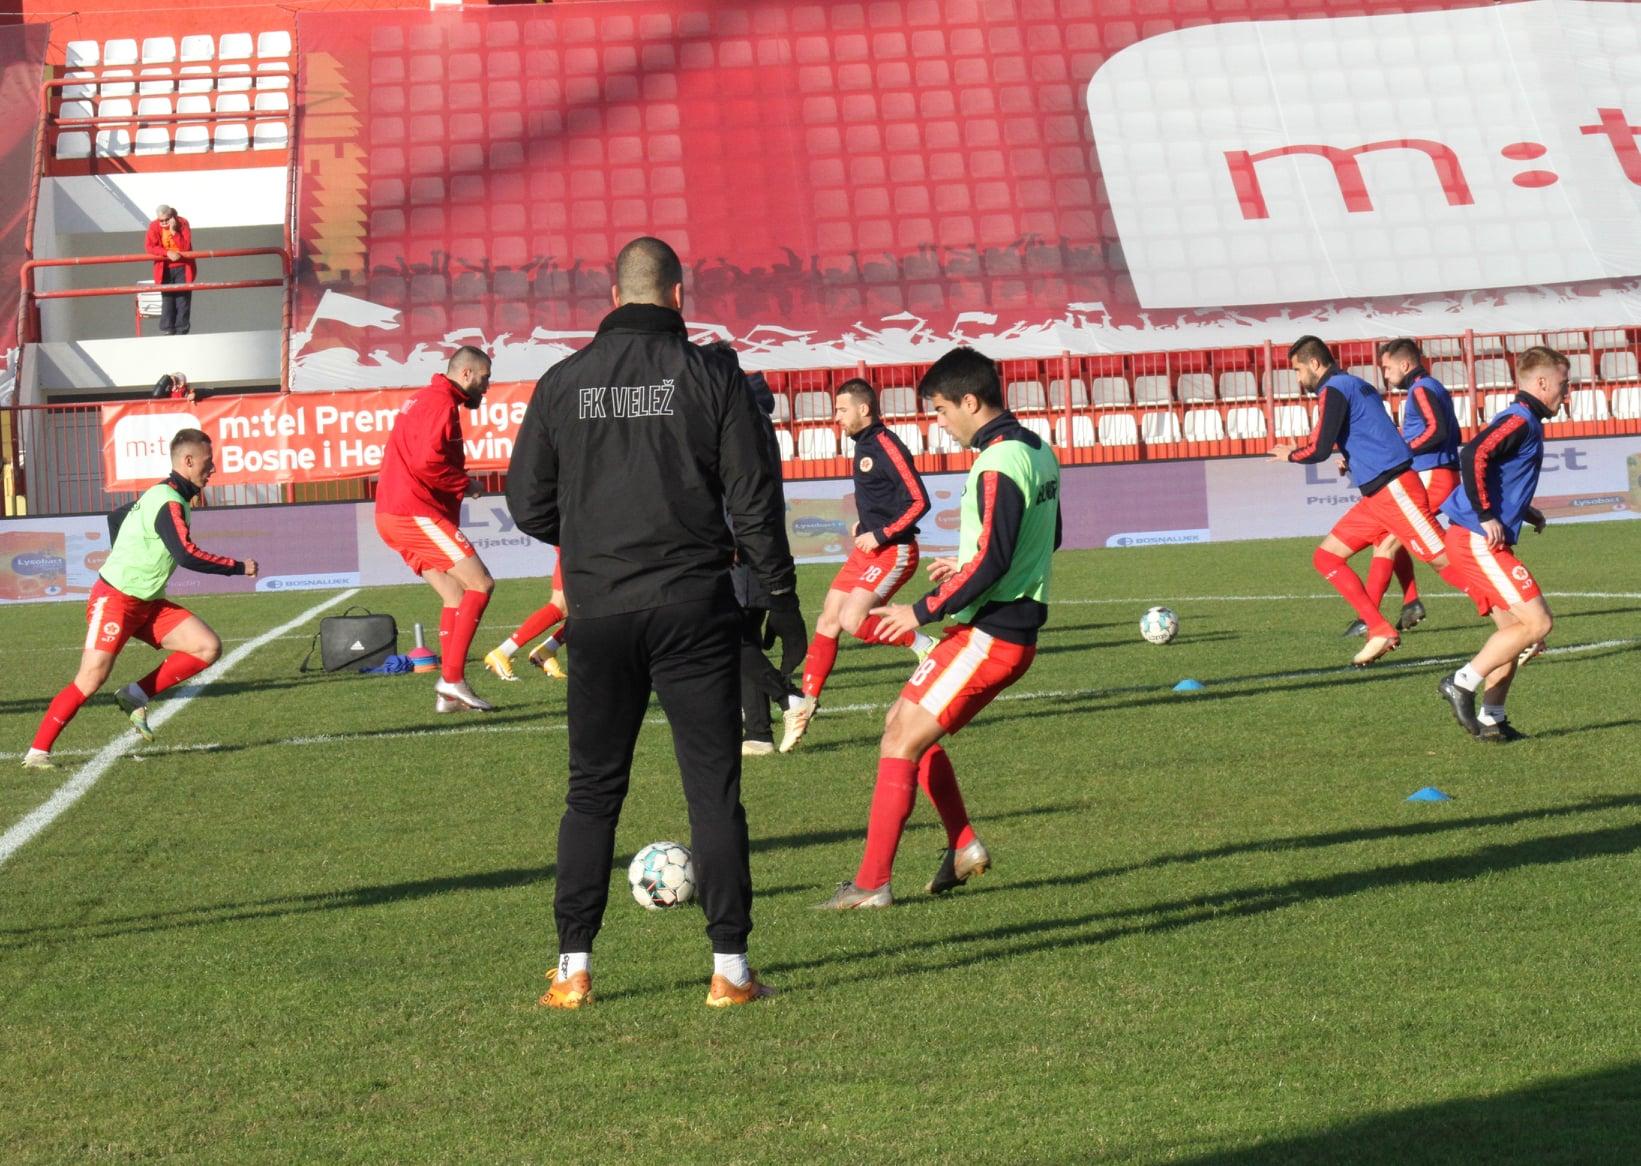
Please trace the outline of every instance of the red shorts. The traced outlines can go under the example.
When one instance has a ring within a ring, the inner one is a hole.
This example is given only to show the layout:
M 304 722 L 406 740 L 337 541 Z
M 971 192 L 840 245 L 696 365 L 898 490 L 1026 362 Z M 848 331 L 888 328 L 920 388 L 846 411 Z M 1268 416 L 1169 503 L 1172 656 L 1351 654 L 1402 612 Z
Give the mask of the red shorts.
M 1539 597 L 1541 592 L 1529 569 L 1516 558 L 1508 545 L 1489 550 L 1484 536 L 1456 523 L 1446 530 L 1446 547 L 1452 564 L 1462 575 L 1465 592 L 1474 600 L 1480 615 L 1489 615 L 1494 609 L 1508 610 Z
M 914 673 L 900 694 L 902 699 L 916 704 L 934 716 L 947 733 L 956 733 L 987 705 L 1027 672 L 1035 656 L 1036 648 L 1000 640 L 967 624 L 952 627 Z
M 563 563 L 562 552 L 555 556 L 555 565 L 552 576 L 551 590 L 563 594 Z
M 1330 533 L 1346 545 L 1350 554 L 1377 543 L 1387 534 L 1393 534 L 1414 555 L 1427 563 L 1442 552 L 1443 536 L 1429 505 L 1424 485 L 1417 473 L 1409 469 L 1372 495 L 1362 497 L 1335 525 Z
M 443 518 L 383 514 L 377 513 L 376 527 L 384 543 L 399 554 L 413 571 L 419 575 L 428 570 L 447 572 L 464 559 L 476 557 L 476 552 L 469 541 L 454 524 Z
M 887 544 L 871 552 L 854 549 L 833 579 L 829 588 L 846 593 L 858 588 L 872 591 L 880 602 L 887 602 L 915 573 L 920 557 L 917 542 Z
M 1460 484 L 1460 474 L 1458 469 L 1438 467 L 1417 472 L 1425 487 L 1429 511 L 1433 516 L 1437 513 L 1444 502 Z
M 99 578 L 88 596 L 86 649 L 118 654 L 129 639 L 134 637 L 156 648 L 167 635 L 192 615 L 188 610 L 163 597 L 145 601 L 135 599 Z

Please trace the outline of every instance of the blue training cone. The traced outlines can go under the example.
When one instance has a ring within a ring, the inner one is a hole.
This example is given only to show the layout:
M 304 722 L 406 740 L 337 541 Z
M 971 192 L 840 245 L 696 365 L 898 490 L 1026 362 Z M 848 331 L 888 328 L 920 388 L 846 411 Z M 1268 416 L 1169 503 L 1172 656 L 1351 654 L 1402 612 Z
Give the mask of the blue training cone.
M 1406 801 L 1425 802 L 1444 802 L 1453 800 L 1451 796 L 1432 786 L 1427 786 L 1416 791 L 1407 797 Z
M 1193 693 L 1203 691 L 1206 686 L 1201 682 L 1191 678 L 1186 678 L 1177 683 L 1172 690 L 1177 693 Z

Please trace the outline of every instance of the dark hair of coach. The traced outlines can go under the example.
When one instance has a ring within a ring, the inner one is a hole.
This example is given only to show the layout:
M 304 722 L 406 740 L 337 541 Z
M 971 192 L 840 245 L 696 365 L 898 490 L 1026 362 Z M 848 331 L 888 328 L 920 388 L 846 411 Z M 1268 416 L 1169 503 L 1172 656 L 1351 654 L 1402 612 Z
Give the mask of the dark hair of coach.
M 669 721 L 688 806 L 699 895 L 714 953 L 744 953 L 751 924 L 747 828 L 740 797 L 739 615 L 728 578 L 735 544 L 777 604 L 796 606 L 795 572 L 777 498 L 781 487 L 764 454 L 761 421 L 738 368 L 689 342 L 683 315 L 683 269 L 677 253 L 660 239 L 643 237 L 626 244 L 616 259 L 613 307 L 589 344 L 542 375 L 522 420 L 508 475 L 507 496 L 513 519 L 524 532 L 560 548 L 574 646 L 568 686 L 569 786 L 558 842 L 555 912 L 561 953 L 588 953 L 605 911 L 617 818 L 628 787 L 631 755 L 653 689 Z

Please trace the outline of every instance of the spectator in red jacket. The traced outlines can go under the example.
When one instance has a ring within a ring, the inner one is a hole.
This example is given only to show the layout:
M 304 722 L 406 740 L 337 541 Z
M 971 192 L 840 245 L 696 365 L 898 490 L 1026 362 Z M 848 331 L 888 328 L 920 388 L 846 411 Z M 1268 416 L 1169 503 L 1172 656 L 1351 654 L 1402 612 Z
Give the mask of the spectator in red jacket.
M 442 601 L 440 632 L 441 679 L 435 684 L 435 712 L 490 711 L 493 707 L 473 693 L 463 677 L 468 651 L 495 583 L 473 547 L 458 528 L 462 498 L 482 494 L 479 482 L 466 474 L 461 409 L 478 407 L 490 382 L 491 360 L 482 350 L 465 345 L 451 356 L 445 374 L 435 374 L 431 385 L 410 397 L 397 416 L 381 466 L 375 507 L 377 529 L 384 542 L 435 589 Z
M 191 229 L 187 220 L 181 217 L 172 206 L 162 205 L 157 208 L 155 218 L 148 227 L 145 243 L 147 253 L 155 257 L 154 280 L 157 285 L 194 283 L 197 275 L 196 263 L 188 254 L 192 249 Z M 190 332 L 191 291 L 163 293 L 160 328 L 162 335 L 184 335 Z

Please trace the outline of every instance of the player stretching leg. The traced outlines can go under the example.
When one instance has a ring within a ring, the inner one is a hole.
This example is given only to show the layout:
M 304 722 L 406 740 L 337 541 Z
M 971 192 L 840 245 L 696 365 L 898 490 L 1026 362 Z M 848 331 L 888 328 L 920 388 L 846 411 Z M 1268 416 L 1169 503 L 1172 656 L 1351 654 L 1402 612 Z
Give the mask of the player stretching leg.
M 1430 511 L 1435 515 L 1458 484 L 1458 452 L 1460 429 L 1448 390 L 1425 370 L 1418 344 L 1404 337 L 1381 346 L 1379 360 L 1384 382 L 1406 395 L 1401 432 L 1413 456 L 1413 468 L 1424 484 Z M 1393 535 L 1387 535 L 1375 546 L 1365 586 L 1369 602 L 1379 609 L 1393 572 L 1402 589 L 1403 605 L 1395 625 L 1398 632 L 1416 627 L 1428 614 L 1419 598 L 1411 555 Z M 1360 618 L 1349 626 L 1346 635 L 1365 636 L 1368 627 Z
M 525 622 L 507 639 L 485 656 L 483 665 L 503 681 L 515 681 L 519 679 L 512 667 L 512 658 L 522 646 L 564 620 L 566 611 L 562 577 L 562 556 L 555 561 L 549 602 L 526 618 Z M 566 679 L 567 675 L 556 654 L 559 646 L 565 639 L 562 631 L 555 636 L 551 636 L 527 655 L 530 663 L 556 679 Z
M 960 520 L 960 549 L 957 559 L 936 559 L 928 571 L 937 588 L 915 604 L 874 608 L 885 635 L 902 635 L 923 624 L 950 617 L 957 622 L 916 670 L 889 711 L 882 740 L 863 860 L 856 874 L 819 908 L 831 910 L 889 906 L 894 902 L 890 879 L 897 847 L 920 785 L 942 818 L 948 843 L 928 892 L 938 895 L 989 868 L 991 856 L 972 828 L 949 756 L 938 742 L 963 728 L 978 712 L 1026 673 L 1033 659 L 1038 630 L 1046 620 L 1051 557 L 1060 542 L 1059 467 L 1051 448 L 1003 408 L 1002 388 L 995 363 L 972 349 L 960 348 L 939 359 L 921 381 L 920 390 L 951 437 L 980 453 L 968 474 Z
M 1543 459 L 1543 422 L 1560 410 L 1568 388 L 1570 361 L 1554 349 L 1535 345 L 1516 359 L 1517 395 L 1460 453 L 1462 488 L 1451 495 L 1442 508 L 1451 521 L 1446 537 L 1447 547 L 1480 614 L 1491 616 L 1497 629 L 1469 664 L 1439 682 L 1438 689 L 1463 729 L 1483 741 L 1505 743 L 1525 737 L 1508 723 L 1504 705 L 1517 668 L 1539 650 L 1553 625 L 1553 616 L 1532 574 L 1512 552 L 1524 521 L 1542 532 L 1545 518 L 1532 506 Z M 1474 706 L 1478 690 L 1484 697 L 1480 716 Z
M 906 445 L 880 418 L 877 393 L 867 381 L 856 378 L 841 384 L 836 394 L 835 419 L 843 433 L 855 440 L 853 474 L 854 493 L 859 520 L 853 528 L 853 551 L 830 585 L 804 662 L 801 703 L 783 714 L 784 730 L 779 752 L 788 753 L 805 734 L 837 656 L 839 632 L 846 632 L 865 643 L 889 643 L 913 649 L 922 659 L 934 642 L 914 629 L 890 636 L 870 610 L 887 602 L 912 577 L 919 560 L 916 523 L 929 509 L 928 497 Z
M 1399 645 L 1399 634 L 1381 615 L 1346 559 L 1392 533 L 1413 553 L 1450 577 L 1441 531 L 1430 512 L 1423 483 L 1412 468 L 1412 455 L 1372 386 L 1338 368 L 1330 349 L 1318 337 L 1304 336 L 1290 347 L 1289 359 L 1302 389 L 1318 397 L 1317 421 L 1303 444 L 1279 443 L 1269 452 L 1272 460 L 1309 464 L 1325 461 L 1336 447 L 1343 453 L 1363 497 L 1338 522 L 1313 555 L 1314 568 L 1341 594 L 1368 626 L 1368 641 L 1352 662 L 1359 667 L 1372 663 Z
M 164 481 L 148 489 L 136 502 L 110 518 L 114 543 L 88 598 L 86 640 L 77 675 L 52 701 L 22 765 L 31 768 L 55 768 L 49 753 L 57 738 L 85 701 L 105 683 L 126 640 L 133 637 L 169 653 L 151 673 L 116 692 L 118 705 L 144 740 L 154 740 L 146 718 L 150 698 L 208 667 L 220 654 L 220 639 L 203 620 L 164 597 L 168 580 L 179 565 L 202 573 L 256 576 L 257 562 L 210 554 L 193 544 L 188 528 L 191 509 L 215 470 L 210 437 L 198 429 L 183 429 L 173 437 L 170 449 L 172 472 Z
M 479 483 L 466 475 L 460 409 L 477 407 L 482 401 L 491 377 L 491 358 L 476 348 L 464 346 L 452 354 L 445 374 L 435 374 L 431 385 L 410 397 L 396 418 L 381 467 L 376 504 L 376 527 L 384 542 L 433 587 L 442 600 L 439 638 L 442 676 L 435 686 L 435 712 L 489 711 L 494 707 L 474 694 L 465 680 L 466 656 L 495 584 L 475 550 L 458 528 L 462 498 L 481 494 Z

